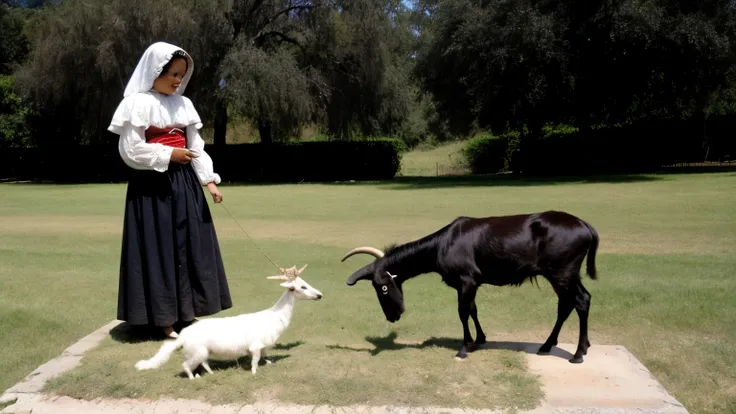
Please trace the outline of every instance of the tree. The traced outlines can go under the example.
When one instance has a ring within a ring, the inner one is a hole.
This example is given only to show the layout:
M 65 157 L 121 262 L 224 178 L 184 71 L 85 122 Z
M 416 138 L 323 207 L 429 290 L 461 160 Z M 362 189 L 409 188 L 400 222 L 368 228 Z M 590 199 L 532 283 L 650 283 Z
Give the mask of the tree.
M 42 8 L 33 24 L 33 49 L 29 61 L 18 73 L 19 83 L 38 107 L 44 129 L 40 137 L 48 142 L 102 142 L 114 138 L 104 132 L 113 112 L 120 101 L 125 85 L 144 49 L 156 40 L 178 44 L 192 54 L 195 62 L 195 73 L 187 90 L 205 122 L 215 122 L 215 144 L 223 144 L 229 108 L 256 121 L 263 143 L 289 139 L 302 124 L 323 121 L 326 116 L 336 125 L 358 124 L 363 131 L 380 132 L 395 129 L 406 112 L 405 71 L 391 56 L 390 24 L 382 12 L 382 3 L 372 0 L 362 0 L 366 6 L 347 6 L 344 13 L 337 4 L 322 0 L 174 0 L 173 4 L 140 0 L 68 0 L 57 6 Z M 346 43 L 335 34 L 341 20 L 350 22 L 365 37 Z M 336 110 L 343 101 L 334 100 L 337 94 L 350 94 L 348 112 Z M 361 59 L 376 56 L 379 63 L 372 66 Z M 358 18 L 370 18 L 363 27 Z M 335 58 L 345 60 L 335 67 Z M 346 131 L 341 125 L 332 131 Z M 322 42 L 323 33 L 330 42 Z
M 0 147 L 15 146 L 30 146 L 32 133 L 31 122 L 32 111 L 27 104 L 17 93 L 16 82 L 11 73 L 26 60 L 30 46 L 24 31 L 25 25 L 25 12 L 17 7 L 2 3 L 0 7 L 0 53 Z
M 313 91 L 320 108 L 319 116 L 324 120 L 328 134 L 335 137 L 346 138 L 357 134 L 366 135 L 395 134 L 406 120 L 412 101 L 412 93 L 409 76 L 410 69 L 408 35 L 408 24 L 402 20 L 406 13 L 405 6 L 396 0 L 359 0 L 349 1 L 337 0 L 332 7 L 314 15 L 307 23 L 312 29 L 313 36 L 307 43 L 301 60 L 302 64 L 320 75 L 315 79 Z
M 318 82 L 316 73 L 299 65 L 299 57 L 302 53 L 306 39 L 310 38 L 310 28 L 302 23 L 313 14 L 318 14 L 327 4 L 317 1 L 296 0 L 286 2 L 275 0 L 243 0 L 234 2 L 232 10 L 225 16 L 233 30 L 219 68 L 223 81 L 223 88 L 217 98 L 222 100 L 217 109 L 221 123 L 226 119 L 227 103 L 240 114 L 256 121 L 262 142 L 268 143 L 285 140 L 294 135 L 297 128 L 313 118 L 316 107 L 310 91 L 312 82 Z
M 512 0 L 508 1 L 426 0 L 421 3 L 431 22 L 423 35 L 428 37 L 428 44 L 419 55 L 416 71 L 424 89 L 437 100 L 440 113 L 452 121 L 454 128 L 468 132 L 473 126 L 488 127 L 496 130 L 528 128 L 534 137 L 545 122 L 571 122 L 586 130 L 598 123 L 614 124 L 655 117 L 691 117 L 703 112 L 723 90 L 733 84 L 736 15 L 728 0 L 694 2 L 683 0 Z
M 24 19 L 18 9 L 9 6 L 5 4 L 0 4 L 0 32 L 2 35 L 0 38 L 0 75 L 7 75 L 12 73 L 16 66 L 23 62 L 29 52 L 29 43 L 27 38 L 24 33 Z
M 37 140 L 39 144 L 104 143 L 114 137 L 105 132 L 114 111 L 122 98 L 125 86 L 142 53 L 152 42 L 161 40 L 181 45 L 194 55 L 197 74 L 187 92 L 197 101 L 196 96 L 214 81 L 207 79 L 210 74 L 206 69 L 207 56 L 200 51 L 201 44 L 191 40 L 197 36 L 197 22 L 190 17 L 189 11 L 197 2 L 178 1 L 175 7 L 162 3 L 143 0 L 86 1 L 66 0 L 59 6 L 43 8 L 38 12 L 31 25 L 33 47 L 27 64 L 17 72 L 18 82 L 28 97 L 36 106 L 41 117 Z

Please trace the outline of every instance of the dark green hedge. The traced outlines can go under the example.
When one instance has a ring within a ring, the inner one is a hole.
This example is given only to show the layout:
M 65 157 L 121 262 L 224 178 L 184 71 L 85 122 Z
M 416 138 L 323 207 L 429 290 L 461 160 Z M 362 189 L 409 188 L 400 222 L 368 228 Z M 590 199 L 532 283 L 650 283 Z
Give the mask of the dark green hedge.
M 520 146 L 517 161 L 511 168 L 524 174 L 543 175 L 591 174 L 612 173 L 642 173 L 653 172 L 666 165 L 683 162 L 702 161 L 704 155 L 702 130 L 698 130 L 693 122 L 671 121 L 654 121 L 616 128 L 606 128 L 589 131 L 585 136 L 578 132 L 560 134 L 524 143 Z
M 566 175 L 612 173 L 642 173 L 655 171 L 666 165 L 704 161 L 708 146 L 704 144 L 707 136 L 710 149 L 707 160 L 722 160 L 736 156 L 736 116 L 714 116 L 706 122 L 702 120 L 658 120 L 642 122 L 621 127 L 595 129 L 584 135 L 576 130 L 554 131 L 536 139 L 526 138 L 520 142 L 517 135 L 508 135 L 496 137 L 486 136 L 474 139 L 465 147 L 465 154 L 474 174 L 492 173 L 507 170 L 528 175 Z
M 241 182 L 248 181 L 279 182 L 363 180 L 393 179 L 400 167 L 400 152 L 403 148 L 401 141 L 390 139 L 371 139 L 358 141 L 311 142 L 284 144 L 242 144 L 219 147 L 207 145 L 205 149 L 213 159 L 215 169 L 225 181 Z M 22 180 L 45 180 L 69 182 L 119 182 L 128 180 L 130 169 L 121 161 L 116 144 L 104 146 L 88 146 L 4 149 L 0 154 L 0 177 Z
M 463 153 L 473 174 L 481 174 L 496 173 L 507 169 L 510 152 L 518 139 L 518 134 L 505 134 L 500 136 L 484 135 L 471 139 L 463 149 Z

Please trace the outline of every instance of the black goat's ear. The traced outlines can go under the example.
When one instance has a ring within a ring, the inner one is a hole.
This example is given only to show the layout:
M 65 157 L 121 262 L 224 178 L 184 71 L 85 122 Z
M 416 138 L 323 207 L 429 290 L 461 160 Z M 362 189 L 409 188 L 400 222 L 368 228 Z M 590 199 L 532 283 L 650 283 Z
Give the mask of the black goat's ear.
M 373 279 L 372 264 L 368 264 L 355 272 L 348 278 L 346 282 L 348 286 L 353 286 L 357 281 L 362 280 Z

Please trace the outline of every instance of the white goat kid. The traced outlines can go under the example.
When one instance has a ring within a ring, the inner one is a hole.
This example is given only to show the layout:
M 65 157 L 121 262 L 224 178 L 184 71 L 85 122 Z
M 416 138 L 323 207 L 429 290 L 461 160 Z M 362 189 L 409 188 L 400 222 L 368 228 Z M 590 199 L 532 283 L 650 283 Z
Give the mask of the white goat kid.
M 280 285 L 286 289 L 277 303 L 268 309 L 257 312 L 229 317 L 203 319 L 183 329 L 175 340 L 167 340 L 161 347 L 157 354 L 150 359 L 137 362 L 135 366 L 138 370 L 156 369 L 167 362 L 173 352 L 181 348 L 186 359 L 182 365 L 189 378 L 194 380 L 193 371 L 201 364 L 209 374 L 213 373 L 208 364 L 208 359 L 223 360 L 230 360 L 251 354 L 251 371 L 254 376 L 262 356 L 269 365 L 271 361 L 265 359 L 265 349 L 273 346 L 290 323 L 296 299 L 305 300 L 318 300 L 322 298 L 322 293 L 312 287 L 299 276 L 308 265 L 304 265 L 300 270 L 295 267 L 286 269 L 280 268 L 282 275 L 267 277 L 284 281 Z

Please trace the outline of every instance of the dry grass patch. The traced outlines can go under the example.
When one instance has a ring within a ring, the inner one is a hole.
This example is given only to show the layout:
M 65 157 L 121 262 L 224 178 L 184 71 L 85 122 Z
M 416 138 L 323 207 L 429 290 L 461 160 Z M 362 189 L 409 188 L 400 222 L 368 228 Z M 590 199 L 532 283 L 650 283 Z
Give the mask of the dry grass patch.
M 467 141 L 452 142 L 445 143 L 429 148 L 418 148 L 413 151 L 403 154 L 399 175 L 411 177 L 422 176 L 432 177 L 437 176 L 465 174 L 469 173 L 466 161 L 462 153 L 463 148 L 467 143 Z
M 160 342 L 119 343 L 114 339 L 108 339 L 89 356 L 84 359 L 80 368 L 52 383 L 50 389 L 57 393 L 87 400 L 100 397 L 156 399 L 162 397 L 199 399 L 212 404 L 245 403 L 272 401 L 341 406 L 354 404 L 462 407 L 475 408 L 530 409 L 536 406 L 542 396 L 537 379 L 527 373 L 523 356 L 512 351 L 474 353 L 472 363 L 457 362 L 451 356 L 454 341 L 429 342 L 421 346 L 392 346 L 388 337 L 376 345 L 343 346 L 338 344 L 324 345 L 319 342 L 334 342 L 328 338 L 317 338 L 314 342 L 310 339 L 284 342 L 268 354 L 274 365 L 261 365 L 255 377 L 250 373 L 250 358 L 209 364 L 215 372 L 212 376 L 201 370 L 202 377 L 192 381 L 181 370 L 182 355 L 176 352 L 167 364 L 157 371 L 138 372 L 132 367 L 138 359 L 148 358 L 159 349 Z

